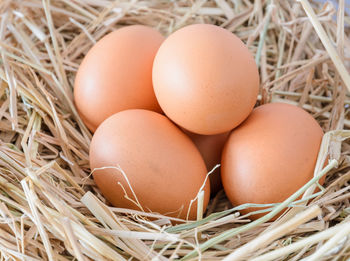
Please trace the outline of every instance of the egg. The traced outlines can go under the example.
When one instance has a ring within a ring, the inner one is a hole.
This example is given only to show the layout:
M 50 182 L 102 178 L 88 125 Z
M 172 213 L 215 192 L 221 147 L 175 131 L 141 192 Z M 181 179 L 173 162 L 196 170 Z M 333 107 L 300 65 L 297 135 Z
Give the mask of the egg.
M 185 130 L 185 132 L 191 139 L 197 147 L 201 154 L 206 164 L 208 172 L 212 170 L 216 165 L 221 163 L 221 156 L 223 148 L 228 137 L 230 132 L 222 133 L 224 134 L 210 135 L 202 135 L 189 132 Z M 216 168 L 214 172 L 209 175 L 210 183 L 211 195 L 215 195 L 222 189 L 222 185 L 220 172 L 220 168 Z
M 78 111 L 82 119 L 90 130 L 94 131 L 102 121 L 117 112 L 128 109 L 146 109 L 161 112 L 161 110 L 154 94 L 152 83 L 152 66 L 155 55 L 164 38 L 159 32 L 149 27 L 138 25 L 127 26 L 110 33 L 97 42 L 89 51 L 83 60 L 79 68 L 75 79 L 74 90 L 74 100 Z
M 192 202 L 196 197 L 202 186 L 204 186 L 204 200 L 203 209 L 205 210 L 209 201 L 210 189 L 210 184 L 206 178 L 207 170 L 200 153 L 192 141 L 165 116 L 155 112 L 136 109 L 119 112 L 110 117 L 101 124 L 93 135 L 90 147 L 90 165 L 95 183 L 109 202 L 116 207 L 128 208 L 154 212 L 185 219 L 189 212 L 189 219 L 195 219 L 197 211 L 197 201 Z
M 294 105 L 279 103 L 273 103 L 257 107 L 246 120 L 230 134 L 223 151 L 221 172 L 224 189 L 227 196 L 233 205 L 236 206 L 247 203 L 265 204 L 282 202 L 294 193 L 312 178 L 323 134 L 322 129 L 314 118 L 304 110 Z M 244 214 L 257 209 L 242 210 Z M 254 214 L 253 219 L 262 216 Z
M 195 24 L 180 29 L 172 34 L 163 42 L 156 55 L 153 67 L 153 84 L 156 96 L 162 109 L 168 117 L 180 126 L 194 133 L 208 135 L 220 134 L 229 131 L 239 125 L 251 112 L 256 102 L 259 88 L 259 77 L 258 70 L 253 57 L 247 48 L 239 38 L 229 31 L 218 26 L 206 24 Z

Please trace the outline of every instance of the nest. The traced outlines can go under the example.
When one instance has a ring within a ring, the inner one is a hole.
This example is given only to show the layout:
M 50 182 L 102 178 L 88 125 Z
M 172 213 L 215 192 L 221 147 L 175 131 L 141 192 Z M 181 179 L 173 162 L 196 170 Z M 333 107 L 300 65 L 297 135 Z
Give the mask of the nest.
M 350 120 L 348 115 L 350 82 L 349 72 L 350 60 L 350 16 L 344 0 L 339 1 L 336 8 L 330 3 L 322 4 L 305 0 L 296 1 L 263 1 L 185 0 L 177 1 L 155 0 L 150 1 L 64 0 L 2 0 L 0 4 L 0 118 L 0 246 L 1 260 L 188 260 L 247 260 L 298 260 L 304 258 L 308 260 L 346 260 L 350 255 L 350 183 L 350 142 L 346 140 L 350 135 Z M 258 103 L 283 102 L 294 104 L 307 110 L 320 124 L 325 132 L 313 179 L 280 205 L 275 203 L 264 217 L 253 222 L 249 220 L 249 215 L 239 215 L 239 210 L 247 206 L 231 207 L 222 190 L 212 199 L 203 219 L 171 226 L 170 218 L 156 214 L 109 207 L 90 177 L 88 151 L 91 135 L 80 119 L 72 101 L 72 88 L 77 69 L 86 52 L 105 34 L 122 26 L 134 24 L 145 24 L 156 28 L 166 35 L 181 27 L 194 23 L 209 23 L 221 26 L 233 32 L 243 40 L 254 55 L 260 71 L 261 85 Z M 323 175 L 327 175 L 324 187 L 316 193 L 317 180 Z M 289 211 L 273 222 L 269 219 L 288 206 Z

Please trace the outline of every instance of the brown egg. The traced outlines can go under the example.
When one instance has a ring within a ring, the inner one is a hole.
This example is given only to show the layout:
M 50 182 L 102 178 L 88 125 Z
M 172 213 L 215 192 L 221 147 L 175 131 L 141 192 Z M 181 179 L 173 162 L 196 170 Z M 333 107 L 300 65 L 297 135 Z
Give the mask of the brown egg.
M 224 134 L 210 135 L 204 135 L 196 134 L 186 131 L 185 132 L 191 139 L 195 144 L 200 152 L 206 164 L 208 172 L 212 170 L 216 165 L 221 163 L 221 156 L 223 148 L 228 137 L 231 132 L 222 133 Z M 214 172 L 210 174 L 209 179 L 210 177 L 210 183 L 211 195 L 215 195 L 222 189 L 222 185 L 220 172 L 220 168 L 216 168 Z
M 152 66 L 155 55 L 164 38 L 160 33 L 149 27 L 138 25 L 121 28 L 107 35 L 97 42 L 83 59 L 76 76 L 74 90 L 74 100 L 79 113 L 82 119 L 90 130 L 95 131 L 99 124 L 108 117 L 122 110 L 138 108 L 162 112 L 154 94 L 152 83 Z
M 231 130 L 242 122 L 252 110 L 256 102 L 259 86 L 259 76 L 257 67 L 251 53 L 239 38 L 229 31 L 217 26 L 206 24 L 197 24 L 185 27 L 175 32 L 166 39 L 158 50 L 153 67 L 153 82 L 155 93 L 161 107 L 168 117 L 180 126 L 194 133 L 209 135 L 223 133 Z
M 282 202 L 294 193 L 312 178 L 323 134 L 322 129 L 313 117 L 302 109 L 293 105 L 278 103 L 274 103 L 257 107 L 243 123 L 231 133 L 223 151 L 221 172 L 224 189 L 234 207 L 246 203 L 254 203 L 265 204 Z M 241 212 L 246 213 L 255 209 L 250 209 Z M 254 215 L 253 219 L 263 215 Z
M 111 116 L 100 125 L 93 136 L 90 148 L 90 163 L 91 169 L 107 167 L 106 169 L 93 171 L 93 178 L 104 196 L 112 205 L 125 208 L 141 209 L 135 204 L 136 200 L 124 176 L 117 169 L 108 167 L 119 166 L 124 172 L 140 204 L 145 211 L 151 211 L 175 217 L 186 218 L 191 200 L 195 199 L 197 194 L 204 183 L 207 171 L 205 164 L 198 150 L 192 141 L 185 134 L 163 115 L 148 110 L 126 110 Z M 208 203 L 210 192 L 210 184 L 207 180 L 204 190 L 205 194 L 204 199 L 204 211 Z M 196 219 L 197 200 L 190 209 L 189 219 Z M 126 198 L 124 190 L 133 201 Z

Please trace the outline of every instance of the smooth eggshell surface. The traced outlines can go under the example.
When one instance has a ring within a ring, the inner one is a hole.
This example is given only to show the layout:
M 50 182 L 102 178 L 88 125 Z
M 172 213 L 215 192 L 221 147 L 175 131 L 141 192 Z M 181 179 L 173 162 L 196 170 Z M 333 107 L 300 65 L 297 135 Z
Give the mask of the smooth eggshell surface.
M 152 68 L 155 55 L 164 38 L 160 33 L 149 27 L 138 25 L 134 25 L 121 28 L 107 35 L 97 42 L 89 51 L 83 60 L 80 66 L 76 76 L 74 88 L 74 100 L 79 113 L 82 119 L 90 130 L 94 131 L 103 120 L 117 112 L 128 109 L 146 109 L 161 112 L 161 110 L 154 94 L 152 83 Z
M 206 164 L 208 172 L 212 170 L 216 165 L 221 163 L 221 157 L 223 148 L 228 137 L 231 132 L 222 133 L 224 134 L 210 135 L 203 135 L 191 133 L 192 132 L 184 131 L 191 139 L 195 144 L 200 152 Z M 211 195 L 216 195 L 218 191 L 222 189 L 222 185 L 220 171 L 220 167 L 216 169 L 209 175 L 210 182 Z
M 102 167 L 119 166 L 124 172 L 144 211 L 151 211 L 176 217 L 186 218 L 190 203 L 196 196 L 205 180 L 207 170 L 199 151 L 191 140 L 165 116 L 151 111 L 143 110 L 126 110 L 113 115 L 103 122 L 98 128 L 93 136 L 90 148 L 90 164 L 91 170 Z M 127 193 L 128 197 L 136 201 L 122 173 L 114 168 L 108 168 L 101 170 L 93 171 L 93 178 L 104 196 L 113 206 L 141 210 L 136 204 L 124 197 L 123 187 Z M 204 211 L 208 203 L 210 192 L 210 184 L 207 180 L 204 189 L 205 193 L 204 200 Z M 196 219 L 197 200 L 190 209 L 189 219 Z
M 153 84 L 156 96 L 162 109 L 170 119 L 180 126 L 194 133 L 209 135 L 223 133 L 231 130 L 242 122 L 252 110 L 256 102 L 259 86 L 259 77 L 258 70 L 252 55 L 240 39 L 229 31 L 217 26 L 206 24 L 195 24 L 183 28 L 170 35 L 163 43 L 157 52 L 153 68 Z
M 293 105 L 278 103 L 272 103 L 255 108 L 248 119 L 231 133 L 223 151 L 221 172 L 224 189 L 232 204 L 236 206 L 247 203 L 256 203 L 265 204 L 282 202 L 294 193 L 312 178 L 323 134 L 322 129 L 314 118 L 304 110 Z M 254 209 L 250 209 L 242 212 L 246 213 Z M 254 215 L 253 219 L 262 215 Z

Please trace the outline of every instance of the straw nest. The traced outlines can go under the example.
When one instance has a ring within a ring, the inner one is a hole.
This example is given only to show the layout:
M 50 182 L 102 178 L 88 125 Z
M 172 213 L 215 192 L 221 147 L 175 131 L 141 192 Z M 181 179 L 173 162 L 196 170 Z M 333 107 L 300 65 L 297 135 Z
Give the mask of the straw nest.
M 344 260 L 350 256 L 350 142 L 346 140 L 350 135 L 350 120 L 348 115 L 350 82 L 349 72 L 350 54 L 350 19 L 345 10 L 345 0 L 338 1 L 338 10 L 331 4 L 322 5 L 306 1 L 262 1 L 187 0 L 175 1 L 155 0 L 151 1 L 63 0 L 2 0 L 0 4 L 0 118 L 0 244 L 1 260 L 163 260 L 171 259 L 234 260 L 246 259 L 261 260 L 317 260 L 321 259 Z M 247 206 L 232 208 L 222 191 L 211 201 L 204 219 L 175 226 L 170 225 L 169 218 L 159 215 L 109 207 L 90 178 L 88 151 L 91 135 L 80 119 L 72 101 L 72 88 L 76 71 L 81 60 L 92 45 L 105 34 L 124 25 L 145 24 L 156 28 L 166 35 L 180 27 L 193 23 L 211 23 L 219 25 L 235 33 L 247 44 L 260 68 L 261 81 L 260 104 L 279 101 L 295 104 L 307 110 L 321 125 L 326 133 L 322 145 L 313 179 L 283 203 L 272 205 L 268 214 L 261 219 L 251 222 L 248 216 L 240 216 L 238 210 Z M 269 222 L 270 218 L 287 206 L 291 210 L 275 222 Z M 316 193 L 317 179 L 326 174 L 325 187 Z M 322 171 L 323 163 L 328 156 L 329 164 Z M 295 201 L 302 194 L 303 200 Z

